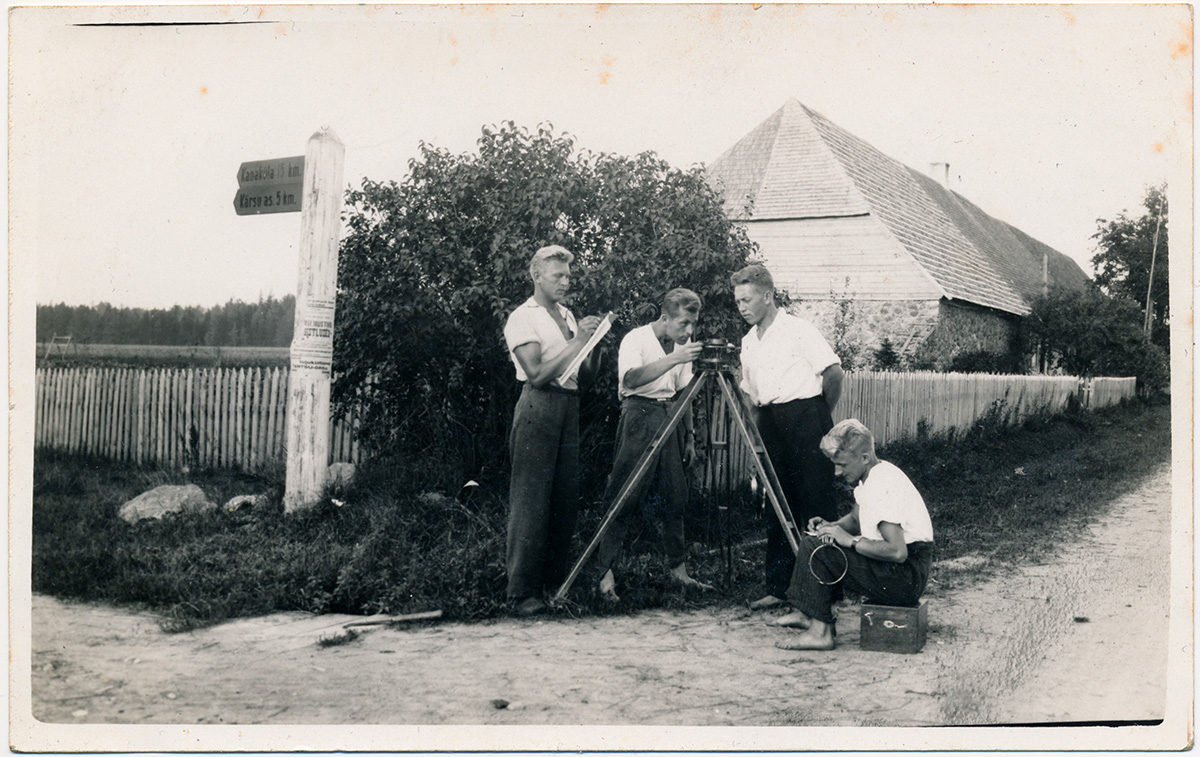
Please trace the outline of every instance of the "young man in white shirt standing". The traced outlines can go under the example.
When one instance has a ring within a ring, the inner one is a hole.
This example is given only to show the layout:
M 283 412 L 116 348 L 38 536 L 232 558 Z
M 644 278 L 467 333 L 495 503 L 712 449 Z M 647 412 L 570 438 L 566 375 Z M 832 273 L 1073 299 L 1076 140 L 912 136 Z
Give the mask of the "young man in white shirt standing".
M 740 384 L 777 475 L 795 522 L 799 525 L 814 517 L 836 519 L 833 464 L 819 451 L 820 440 L 833 426 L 831 413 L 840 396 L 843 374 L 839 358 L 812 323 L 788 314 L 775 304 L 773 278 L 764 266 L 753 263 L 730 276 L 737 308 L 752 329 L 742 338 Z M 781 525 L 773 514 L 768 517 L 765 568 L 766 595 L 750 604 L 756 610 L 783 606 L 795 559 Z
M 540 595 L 566 578 L 569 548 L 578 513 L 579 395 L 576 375 L 559 377 L 598 327 L 601 318 L 589 315 L 576 323 L 573 313 L 562 304 L 570 285 L 571 252 L 557 245 L 540 248 L 532 257 L 529 270 L 534 286 L 533 296 L 509 314 L 503 333 L 523 391 L 515 407 L 510 440 L 512 466 L 506 554 L 507 594 L 520 616 L 531 615 L 546 608 Z M 580 371 L 595 372 L 595 351 L 585 361 Z
M 618 393 L 621 405 L 614 462 L 603 500 L 612 503 L 670 413 L 673 398 L 692 381 L 691 363 L 700 355 L 702 346 L 691 340 L 701 307 L 701 298 L 689 289 L 677 288 L 665 294 L 659 319 L 630 331 L 621 342 L 618 357 Z M 611 601 L 618 601 L 612 569 L 620 555 L 633 505 L 640 503 L 656 474 L 665 509 L 662 515 L 665 550 L 672 580 L 684 586 L 712 588 L 691 578 L 687 573 L 684 521 L 688 496 L 685 466 L 695 457 L 694 431 L 690 406 L 670 437 L 663 445 L 657 459 L 632 493 L 622 513 L 613 521 L 597 549 L 595 561 L 601 595 Z
M 821 450 L 834 463 L 836 474 L 854 487 L 855 504 L 851 512 L 833 523 L 814 516 L 806 526 L 817 535 L 803 535 L 787 598 L 796 611 L 777 619 L 776 625 L 805 628 L 805 633 L 776 646 L 794 650 L 827 650 L 835 648 L 833 603 L 843 587 L 862 594 L 867 603 L 900 606 L 916 606 L 926 585 L 932 560 L 934 534 L 931 520 L 923 499 L 902 469 L 876 457 L 872 432 L 855 418 L 839 422 L 821 441 Z M 836 575 L 845 572 L 838 586 L 820 582 L 816 575 Z M 823 544 L 836 544 L 844 550 L 844 558 L 831 550 L 817 550 Z

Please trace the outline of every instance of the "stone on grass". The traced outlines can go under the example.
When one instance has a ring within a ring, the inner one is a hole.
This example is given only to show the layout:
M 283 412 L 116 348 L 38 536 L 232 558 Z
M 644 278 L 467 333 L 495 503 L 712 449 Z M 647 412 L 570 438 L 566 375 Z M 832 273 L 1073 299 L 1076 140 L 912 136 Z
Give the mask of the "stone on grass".
M 224 508 L 225 512 L 236 512 L 244 507 L 257 508 L 261 507 L 267 504 L 268 500 L 267 496 L 262 494 L 252 495 L 237 495 L 226 502 Z
M 167 513 L 196 513 L 212 509 L 217 506 L 208 500 L 202 490 L 193 484 L 179 486 L 167 485 L 156 487 L 123 504 L 120 509 L 119 516 L 128 523 L 135 523 L 144 519 L 160 519 Z

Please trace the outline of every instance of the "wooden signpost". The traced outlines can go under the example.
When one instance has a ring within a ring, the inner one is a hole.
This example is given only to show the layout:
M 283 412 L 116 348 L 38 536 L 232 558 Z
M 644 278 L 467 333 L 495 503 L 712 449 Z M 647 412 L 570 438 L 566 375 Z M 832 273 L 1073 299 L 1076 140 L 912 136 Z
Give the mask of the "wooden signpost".
M 330 393 L 344 153 L 344 146 L 331 130 L 322 127 L 309 140 L 305 156 L 246 162 L 240 166 L 238 174 L 239 189 L 233 204 L 238 215 L 301 211 L 301 233 L 294 333 L 291 349 L 287 424 L 287 454 L 284 503 L 286 512 L 294 512 L 317 503 L 324 494 L 328 469 L 330 414 Z

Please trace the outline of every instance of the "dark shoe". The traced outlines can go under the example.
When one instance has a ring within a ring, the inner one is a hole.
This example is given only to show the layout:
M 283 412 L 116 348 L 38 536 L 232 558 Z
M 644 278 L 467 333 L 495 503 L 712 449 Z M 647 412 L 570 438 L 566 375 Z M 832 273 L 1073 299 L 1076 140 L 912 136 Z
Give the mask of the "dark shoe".
M 519 601 L 516 606 L 516 614 L 521 617 L 528 617 L 542 612 L 547 609 L 547 605 L 541 600 L 535 597 L 530 597 Z

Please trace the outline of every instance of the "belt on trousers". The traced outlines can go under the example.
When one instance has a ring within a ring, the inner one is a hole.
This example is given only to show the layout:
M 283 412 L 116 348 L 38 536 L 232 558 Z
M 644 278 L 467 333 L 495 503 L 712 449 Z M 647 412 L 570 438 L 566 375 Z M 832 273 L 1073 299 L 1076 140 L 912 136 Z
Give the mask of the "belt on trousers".
M 794 399 L 786 402 L 776 403 L 769 403 L 757 406 L 760 408 L 781 407 L 790 404 L 808 402 L 822 398 L 822 395 L 818 394 L 811 397 Z
M 578 395 L 578 390 L 566 389 L 560 386 L 552 384 L 548 384 L 538 387 L 528 382 L 521 382 L 526 386 L 531 389 L 544 392 L 569 395 Z
M 672 399 L 655 399 L 637 395 L 631 395 L 624 397 L 622 401 L 635 401 L 654 404 L 670 405 L 674 400 Z

